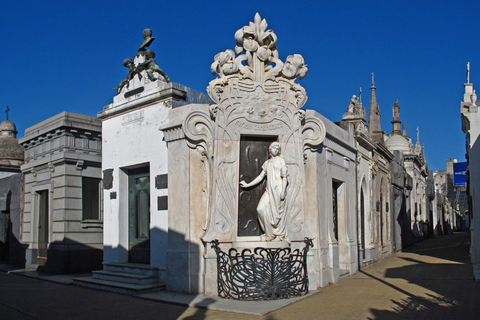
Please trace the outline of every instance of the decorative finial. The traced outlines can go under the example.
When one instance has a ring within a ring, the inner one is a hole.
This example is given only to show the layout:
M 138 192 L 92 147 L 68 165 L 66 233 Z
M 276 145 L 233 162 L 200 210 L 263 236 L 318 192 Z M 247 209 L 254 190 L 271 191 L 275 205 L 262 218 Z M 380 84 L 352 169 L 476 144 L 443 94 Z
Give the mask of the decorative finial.
M 419 128 L 418 125 L 416 131 L 417 129 L 417 142 L 419 145 Z
M 7 120 L 9 120 L 8 117 L 8 113 L 10 110 L 9 106 L 8 105 L 6 109 L 5 113 L 6 111 L 6 116 Z
M 375 84 L 374 79 L 374 74 L 372 71 L 372 86 L 376 85 Z
M 362 103 L 362 89 L 360 86 L 359 95 L 359 102 Z
M 467 82 L 469 85 L 470 81 L 470 62 L 467 62 L 467 68 L 466 72 L 467 78 Z

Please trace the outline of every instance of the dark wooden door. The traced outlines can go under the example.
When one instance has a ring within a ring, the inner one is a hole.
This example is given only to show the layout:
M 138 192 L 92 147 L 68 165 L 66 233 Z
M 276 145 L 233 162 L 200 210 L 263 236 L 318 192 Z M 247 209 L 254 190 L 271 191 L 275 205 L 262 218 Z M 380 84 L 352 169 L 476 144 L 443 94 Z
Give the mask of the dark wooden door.
M 335 240 L 339 241 L 338 240 L 338 189 L 340 185 L 340 183 L 335 181 L 332 181 L 332 196 L 333 216 L 333 229 Z
M 38 206 L 38 223 L 37 227 L 38 237 L 38 243 L 37 264 L 42 265 L 46 263 L 48 247 L 49 223 L 49 207 L 48 190 L 45 190 L 37 192 Z
M 269 158 L 269 146 L 272 142 L 277 141 L 277 137 L 242 137 L 240 143 L 240 148 L 239 171 L 240 181 L 245 180 L 248 184 L 261 173 L 263 163 Z M 244 189 L 239 187 L 238 224 L 238 236 L 258 236 L 263 233 L 259 225 L 256 208 L 261 197 L 265 191 L 266 178 L 261 183 L 253 187 Z
M 148 264 L 150 263 L 150 188 L 149 171 L 147 167 L 146 169 L 139 169 L 129 172 L 129 262 Z

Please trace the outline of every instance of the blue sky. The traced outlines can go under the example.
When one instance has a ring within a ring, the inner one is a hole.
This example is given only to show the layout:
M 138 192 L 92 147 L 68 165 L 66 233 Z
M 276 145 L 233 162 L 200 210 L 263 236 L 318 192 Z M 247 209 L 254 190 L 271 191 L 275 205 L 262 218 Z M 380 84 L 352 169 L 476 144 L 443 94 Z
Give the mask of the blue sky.
M 0 82 L 0 111 L 10 105 L 9 119 L 14 121 L 22 138 L 26 128 L 63 111 L 95 115 L 111 102 L 116 92 L 112 90 L 126 75 L 123 60 L 134 55 L 143 39 L 143 28 L 152 28 L 155 39 L 150 48 L 155 51 L 157 62 L 173 81 L 203 92 L 213 77 L 209 69 L 215 54 L 235 47 L 234 32 L 252 20 L 258 11 L 278 37 L 277 45 L 281 60 L 294 53 L 302 54 L 309 68 L 307 76 L 298 82 L 307 89 L 308 101 L 304 108 L 316 110 L 334 122 L 340 121 L 352 95 L 362 88 L 364 105 L 369 108 L 371 73 L 375 73 L 377 101 L 380 106 L 382 129 L 389 134 L 392 129 L 392 105 L 397 98 L 401 107 L 400 120 L 406 121 L 408 134 L 416 142 L 416 127 L 420 126 L 420 142 L 425 145 L 429 170 L 445 169 L 447 157 L 464 161 L 465 137 L 461 130 L 460 102 L 463 98 L 466 63 L 471 62 L 471 83 L 480 85 L 479 1 L 298 1 L 154 1 L 4 1 L 0 15 L 0 56 L 2 75 Z M 6 119 L 2 111 L 0 121 Z

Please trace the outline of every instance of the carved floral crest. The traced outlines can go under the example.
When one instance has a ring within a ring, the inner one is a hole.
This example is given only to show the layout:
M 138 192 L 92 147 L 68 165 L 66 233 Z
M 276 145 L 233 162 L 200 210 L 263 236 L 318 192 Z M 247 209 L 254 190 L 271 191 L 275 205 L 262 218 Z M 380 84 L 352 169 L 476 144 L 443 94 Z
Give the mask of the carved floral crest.
M 235 33 L 236 46 L 234 51 L 230 49 L 219 53 L 215 57 L 211 69 L 213 75 L 219 75 L 216 79 L 212 80 L 207 90 L 210 96 L 217 104 L 212 110 L 212 116 L 217 117 L 218 108 L 223 108 L 226 112 L 229 106 L 235 105 L 235 114 L 240 114 L 249 120 L 259 122 L 268 122 L 274 119 L 285 118 L 291 118 L 295 111 L 303 106 L 307 99 L 306 93 L 303 87 L 295 83 L 297 77 L 303 78 L 308 70 L 303 58 L 300 54 L 294 54 L 287 57 L 285 62 L 280 61 L 276 45 L 277 37 L 272 30 L 267 30 L 267 22 L 257 13 L 254 18 L 254 22 L 250 22 L 248 26 L 244 26 Z

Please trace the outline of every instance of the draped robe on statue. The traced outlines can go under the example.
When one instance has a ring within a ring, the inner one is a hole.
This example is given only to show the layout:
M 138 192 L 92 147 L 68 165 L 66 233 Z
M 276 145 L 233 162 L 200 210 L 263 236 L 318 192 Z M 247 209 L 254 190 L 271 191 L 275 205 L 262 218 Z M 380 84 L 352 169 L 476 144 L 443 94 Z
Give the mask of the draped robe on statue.
M 262 165 L 262 169 L 265 171 L 267 178 L 266 185 L 266 189 L 259 202 L 257 208 L 258 216 L 261 228 L 265 233 L 266 239 L 270 238 L 271 239 L 277 237 L 282 238 L 286 237 L 285 201 L 280 198 L 283 191 L 283 180 L 287 173 L 285 161 L 283 157 L 278 156 L 269 159 Z

